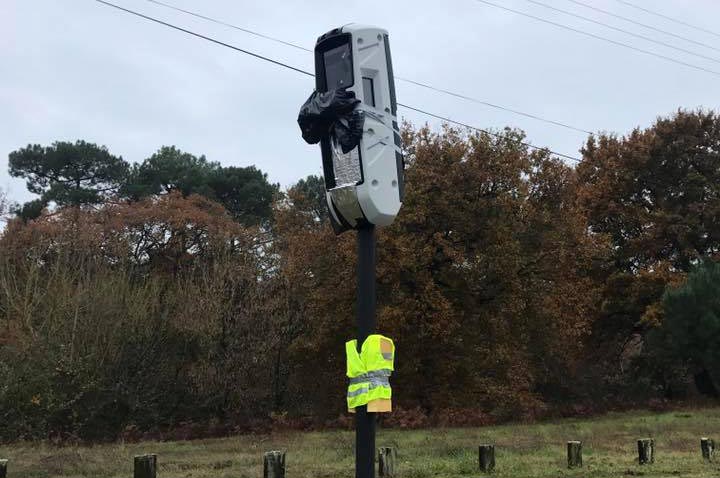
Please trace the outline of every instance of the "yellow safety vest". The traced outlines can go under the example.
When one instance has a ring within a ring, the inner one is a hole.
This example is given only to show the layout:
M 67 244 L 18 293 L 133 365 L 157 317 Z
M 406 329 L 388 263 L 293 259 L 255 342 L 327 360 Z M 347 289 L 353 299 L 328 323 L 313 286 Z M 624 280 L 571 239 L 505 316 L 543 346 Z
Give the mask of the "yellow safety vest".
M 381 335 L 375 334 L 368 337 L 363 344 L 359 354 L 357 350 L 357 339 L 346 342 L 347 376 L 350 380 L 347 392 L 347 402 L 348 408 L 351 412 L 357 407 L 368 405 L 368 411 L 381 412 L 390 412 L 392 392 L 389 381 L 389 377 L 394 369 L 395 346 L 392 340 Z

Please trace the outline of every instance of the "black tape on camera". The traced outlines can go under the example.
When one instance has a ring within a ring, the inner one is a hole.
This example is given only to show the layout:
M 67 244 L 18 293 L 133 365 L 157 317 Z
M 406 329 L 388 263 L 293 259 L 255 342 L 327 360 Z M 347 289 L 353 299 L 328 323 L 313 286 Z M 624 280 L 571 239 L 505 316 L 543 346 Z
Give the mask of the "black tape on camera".
M 355 96 L 354 92 L 338 89 L 322 93 L 314 91 L 300 109 L 298 120 L 303 139 L 310 144 L 316 144 L 323 138 L 331 135 L 335 136 L 342 149 L 343 153 L 347 153 L 357 146 L 362 138 L 364 121 L 364 112 L 357 107 L 361 102 Z

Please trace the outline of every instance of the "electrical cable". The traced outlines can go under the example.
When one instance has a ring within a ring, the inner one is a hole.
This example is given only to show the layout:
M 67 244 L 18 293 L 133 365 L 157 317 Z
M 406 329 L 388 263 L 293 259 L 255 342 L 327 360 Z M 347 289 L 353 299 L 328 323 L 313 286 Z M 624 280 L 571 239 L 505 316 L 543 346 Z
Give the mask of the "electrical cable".
M 680 35 L 674 33 L 660 28 L 637 21 L 632 19 L 594 6 L 578 0 L 566 0 L 570 2 L 601 13 L 612 17 L 617 18 L 635 25 L 639 26 L 670 36 L 677 38 L 690 43 L 720 52 L 720 48 Z
M 586 129 L 581 128 L 565 123 L 492 103 L 460 93 L 438 87 L 419 81 L 395 75 L 396 80 L 402 81 L 416 86 L 486 106 L 561 127 L 586 134 L 593 134 L 593 132 Z M 264 39 L 272 41 L 304 51 L 312 53 L 313 50 L 298 44 L 265 34 L 192 11 L 188 10 L 157 0 L 145 0 L 151 3 L 220 25 L 244 32 Z
M 564 123 L 558 121 L 552 120 L 517 110 L 512 109 L 491 103 L 458 93 L 436 87 L 413 80 L 396 76 L 395 78 L 401 81 L 415 85 L 424 88 L 462 99 L 480 104 L 515 114 L 558 126 L 571 130 L 587 134 L 593 134 L 592 131 L 587 130 Z
M 450 123 L 466 128 L 490 135 L 502 139 L 508 139 L 508 135 L 504 135 L 480 128 L 464 123 L 418 108 L 403 104 L 398 102 L 398 105 L 406 109 L 413 111 Z M 539 151 L 545 151 L 555 155 L 575 162 L 580 163 L 582 159 L 553 151 L 547 148 L 539 147 L 527 142 L 517 141 L 521 144 L 529 148 Z
M 715 36 L 720 37 L 720 33 L 705 29 L 677 19 L 645 8 L 625 0 L 615 0 L 618 2 L 625 5 L 639 10 L 648 13 L 665 19 L 684 26 L 692 28 L 702 32 L 710 34 Z
M 163 21 L 123 7 L 103 0 L 94 0 L 97 2 L 116 9 L 129 13 L 147 20 L 188 34 L 211 42 L 237 51 L 269 62 L 295 71 L 306 75 L 315 77 L 313 73 L 307 71 L 267 57 L 229 44 L 218 40 L 195 32 Z
M 487 0 L 474 0 L 477 2 L 523 16 L 570 31 L 589 37 L 629 49 L 651 56 L 659 58 L 694 69 L 715 75 L 720 77 L 720 72 L 689 63 L 667 56 L 617 41 L 563 24 L 559 23 L 540 17 L 491 2 Z
M 301 45 L 264 34 L 223 21 L 215 18 L 210 17 L 172 5 L 158 0 L 145 0 L 151 3 L 186 14 L 214 23 L 237 30 L 241 31 L 248 34 L 269 40 L 307 52 L 312 52 L 312 50 Z
M 616 31 L 653 43 L 688 54 L 707 60 L 712 61 L 716 63 L 720 63 L 720 59 L 712 57 L 676 46 L 653 38 L 614 26 L 582 15 L 559 8 L 553 6 L 537 0 L 525 0 L 525 1 L 551 10 L 557 12 L 576 18 Z
M 96 2 L 104 5 L 133 15 L 138 17 L 196 37 L 253 57 L 294 71 L 304 75 L 314 77 L 313 73 L 307 71 L 250 51 L 240 48 L 204 35 L 172 24 L 104 0 L 93 0 Z M 512 139 L 507 136 L 463 123 L 428 111 L 398 102 L 398 106 L 453 124 L 477 131 L 503 139 Z M 527 147 L 539 151 L 543 151 L 578 163 L 582 161 L 578 158 L 554 151 L 544 147 L 540 147 L 527 142 L 519 141 L 519 143 Z

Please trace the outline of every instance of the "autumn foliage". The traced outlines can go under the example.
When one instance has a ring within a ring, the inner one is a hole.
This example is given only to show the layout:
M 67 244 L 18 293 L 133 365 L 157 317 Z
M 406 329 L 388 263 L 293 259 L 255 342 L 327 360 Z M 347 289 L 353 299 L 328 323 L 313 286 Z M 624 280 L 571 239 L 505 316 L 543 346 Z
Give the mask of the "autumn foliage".
M 228 168 L 167 147 L 133 168 L 101 147 L 78 141 L 84 151 L 96 151 L 107 165 L 90 170 L 105 175 L 96 181 L 72 182 L 71 167 L 53 171 L 63 184 L 28 177 L 43 196 L 41 203 L 27 205 L 5 227 L 0 242 L 0 408 L 6 413 L 0 439 L 57 437 L 96 440 L 198 428 L 197 433 L 223 433 L 271 421 L 280 425 L 340 425 L 348 421 L 344 405 L 344 342 L 354 337 L 356 247 L 353 233 L 336 236 L 328 224 L 322 179 L 311 175 L 281 194 L 257 169 Z M 386 425 L 479 424 L 621 405 L 637 398 L 675 398 L 716 388 L 706 362 L 699 369 L 682 357 L 660 353 L 667 287 L 678 288 L 700 260 L 714 260 L 718 250 L 720 121 L 712 112 L 681 112 L 627 136 L 599 135 L 588 138 L 581 163 L 574 168 L 546 152 L 527 149 L 521 132 L 507 129 L 502 137 L 447 128 L 439 131 L 405 125 L 406 191 L 402 212 L 394 224 L 378 233 L 378 328 L 398 343 L 397 369 L 392 379 L 396 413 L 385 418 Z M 29 147 L 15 153 L 15 172 L 21 176 L 46 154 L 60 154 L 73 165 L 72 144 L 60 143 L 53 148 Z

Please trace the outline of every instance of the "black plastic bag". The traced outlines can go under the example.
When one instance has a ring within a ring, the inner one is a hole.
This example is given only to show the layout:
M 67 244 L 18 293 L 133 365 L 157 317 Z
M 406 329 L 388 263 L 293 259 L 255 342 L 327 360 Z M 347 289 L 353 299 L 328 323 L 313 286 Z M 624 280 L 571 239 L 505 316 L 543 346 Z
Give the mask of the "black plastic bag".
M 362 110 L 355 109 L 349 116 L 349 119 L 341 119 L 335 122 L 332 127 L 332 131 L 341 147 L 343 153 L 348 153 L 358 145 L 363 134 L 363 129 L 365 116 Z
M 298 123 L 301 129 L 303 139 L 310 144 L 316 144 L 323 138 L 331 135 L 335 136 L 342 149 L 343 153 L 349 152 L 359 144 L 363 133 L 364 113 L 355 107 L 361 102 L 356 98 L 354 93 L 341 89 L 320 93 L 315 90 L 301 108 L 298 117 Z

